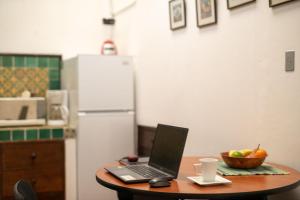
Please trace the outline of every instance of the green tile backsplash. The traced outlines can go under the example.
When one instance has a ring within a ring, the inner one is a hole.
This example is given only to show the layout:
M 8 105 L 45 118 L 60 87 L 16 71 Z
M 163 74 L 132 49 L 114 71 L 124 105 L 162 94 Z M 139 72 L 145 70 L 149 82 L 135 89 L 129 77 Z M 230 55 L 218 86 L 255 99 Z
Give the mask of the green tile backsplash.
M 37 63 L 38 58 L 33 56 L 28 56 L 26 60 L 26 66 L 29 67 L 38 67 L 38 61 Z
M 0 141 L 10 141 L 10 131 L 5 130 L 1 130 L 3 131 L 0 131 Z
M 30 130 L 26 130 L 26 137 L 27 135 L 26 139 L 29 140 L 34 140 L 38 139 L 38 130 L 36 129 L 28 129 Z
M 63 138 L 63 132 L 64 134 L 63 129 L 53 129 L 52 132 L 52 137 L 55 138 Z
M 61 75 L 61 56 L 57 55 L 46 55 L 24 54 L 0 54 L 0 97 L 13 97 L 20 96 L 24 90 L 29 90 L 34 96 L 45 96 L 46 90 L 51 89 L 60 89 L 61 87 L 60 79 Z M 0 141 L 12 141 L 27 140 L 50 139 L 64 139 L 64 128 L 47 128 L 43 127 L 37 128 L 19 127 L 17 128 L 0 128 Z
M 56 89 L 60 89 L 61 86 L 59 81 L 51 81 L 50 79 L 49 89 L 55 90 Z
M 61 65 L 61 56 L 51 55 L 34 55 L 26 54 L 22 55 L 16 54 L 0 54 L 0 97 L 11 97 L 20 96 L 22 92 L 27 89 L 33 94 L 39 96 L 44 96 L 47 89 L 53 89 L 53 90 L 61 88 L 60 80 L 61 74 L 60 75 Z M 47 78 L 45 80 L 45 72 Z
M 64 128 L 27 128 L 21 129 L 23 128 L 16 128 L 18 129 L 4 130 L 0 130 L 0 142 L 3 141 L 14 141 L 33 140 L 37 140 L 42 139 L 40 140 L 51 139 L 64 139 Z
M 49 78 L 50 82 L 51 80 L 55 81 L 53 80 L 59 80 L 60 79 L 59 75 L 60 76 L 59 70 L 55 69 L 50 69 L 48 73 L 49 73 Z
M 13 59 L 13 56 L 3 56 L 2 63 L 4 67 L 12 67 L 13 63 L 12 61 L 13 61 L 12 57 Z
M 24 67 L 25 65 L 25 57 L 23 56 L 16 56 L 15 59 L 15 66 L 18 67 Z
M 46 57 L 39 57 L 38 60 L 38 66 L 43 67 L 48 67 L 49 65 L 48 64 L 48 60 L 50 60 Z M 57 64 L 56 68 L 58 66 Z
M 60 66 L 60 59 L 56 57 L 57 58 L 54 57 L 52 58 L 50 58 L 49 61 L 49 67 L 52 68 L 57 68 L 57 66 Z
M 50 130 L 48 129 L 40 129 L 40 130 L 39 134 L 40 132 L 39 138 L 42 139 L 50 139 Z
M 12 133 L 12 137 L 13 141 L 24 140 L 24 130 L 13 130 Z

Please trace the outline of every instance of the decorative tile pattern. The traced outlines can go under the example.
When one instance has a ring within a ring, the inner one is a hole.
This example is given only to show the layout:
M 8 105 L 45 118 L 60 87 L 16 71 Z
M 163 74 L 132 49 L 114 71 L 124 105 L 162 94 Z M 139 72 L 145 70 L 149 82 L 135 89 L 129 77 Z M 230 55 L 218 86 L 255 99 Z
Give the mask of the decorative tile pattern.
M 14 68 L 0 67 L 0 88 L 2 88 L 2 90 L 0 90 L 0 97 L 16 97 L 21 95 L 24 90 L 28 90 L 35 96 L 45 96 L 45 93 L 48 88 L 48 82 L 49 84 L 48 75 L 48 69 L 46 68 L 24 68 L 26 67 L 18 68 Z
M 46 90 L 49 89 L 61 89 L 60 78 L 61 60 L 60 56 L 28 55 L 0 55 L 0 97 L 13 97 L 20 96 L 22 92 L 26 89 L 30 91 L 34 96 L 45 96 Z

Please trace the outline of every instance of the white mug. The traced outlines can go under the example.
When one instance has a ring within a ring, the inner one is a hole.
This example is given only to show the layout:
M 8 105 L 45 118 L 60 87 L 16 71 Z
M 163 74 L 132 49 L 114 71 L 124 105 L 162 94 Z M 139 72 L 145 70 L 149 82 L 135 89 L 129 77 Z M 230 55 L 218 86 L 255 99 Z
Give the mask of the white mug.
M 199 159 L 200 163 L 193 164 L 195 171 L 197 175 L 201 175 L 203 179 L 204 182 L 210 182 L 215 181 L 215 179 L 217 171 L 217 166 L 218 160 L 214 158 L 201 158 L 203 159 Z

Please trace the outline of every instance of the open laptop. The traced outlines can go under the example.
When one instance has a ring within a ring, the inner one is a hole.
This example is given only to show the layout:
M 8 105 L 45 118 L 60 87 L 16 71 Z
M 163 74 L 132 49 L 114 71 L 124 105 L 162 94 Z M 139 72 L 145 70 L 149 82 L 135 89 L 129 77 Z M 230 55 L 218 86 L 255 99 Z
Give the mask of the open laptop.
M 177 178 L 178 173 L 186 140 L 187 136 L 188 130 L 187 128 L 177 127 L 168 125 L 158 124 L 156 131 L 149 162 L 148 164 L 134 165 L 124 166 L 110 167 L 104 168 L 109 172 L 121 180 L 126 183 L 130 183 L 147 182 L 154 178 L 161 177 L 165 177 L 169 179 L 169 180 Z

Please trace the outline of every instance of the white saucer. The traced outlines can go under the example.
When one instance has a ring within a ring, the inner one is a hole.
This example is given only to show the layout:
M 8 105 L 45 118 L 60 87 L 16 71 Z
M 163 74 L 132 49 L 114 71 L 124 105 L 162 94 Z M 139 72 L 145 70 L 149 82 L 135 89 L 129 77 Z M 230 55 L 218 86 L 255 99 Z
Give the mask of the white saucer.
M 206 186 L 211 185 L 226 184 L 232 183 L 231 181 L 222 177 L 218 175 L 216 175 L 216 177 L 215 181 L 209 182 L 207 182 L 203 181 L 203 177 L 202 176 L 198 176 L 188 177 L 187 178 L 200 185 Z

